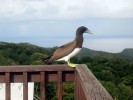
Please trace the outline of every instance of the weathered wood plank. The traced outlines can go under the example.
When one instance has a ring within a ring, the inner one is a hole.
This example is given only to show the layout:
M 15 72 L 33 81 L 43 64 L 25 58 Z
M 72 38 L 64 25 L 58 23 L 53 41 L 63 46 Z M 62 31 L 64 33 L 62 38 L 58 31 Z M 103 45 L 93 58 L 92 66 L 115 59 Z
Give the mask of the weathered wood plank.
M 63 95 L 62 91 L 62 87 L 63 89 L 62 84 L 62 71 L 58 71 L 58 83 L 57 81 L 58 89 L 57 91 L 58 95 L 58 100 L 62 100 L 62 93 Z
M 41 100 L 45 100 L 45 72 L 41 72 L 40 74 L 40 78 L 41 82 L 40 84 L 41 96 Z
M 77 72 L 75 70 L 75 100 L 86 100 L 86 98 L 81 86 L 79 79 L 80 78 Z
M 10 86 L 11 88 L 10 83 L 10 73 L 6 73 L 5 75 L 6 83 L 6 92 L 5 90 L 6 94 L 5 92 L 6 96 L 6 100 L 10 100 L 11 99 Z
M 24 100 L 28 100 L 28 74 L 29 73 L 25 72 L 23 74 L 23 98 Z
M 48 71 L 46 72 L 51 71 L 73 71 L 76 69 L 69 67 L 67 66 L 69 65 L 34 65 L 30 66 L 32 65 L 27 65 L 21 66 L 17 65 L 19 66 L 0 66 L 0 72 L 39 72 L 43 70 L 44 71 Z
M 80 78 L 79 79 L 80 83 L 85 94 L 87 100 L 113 100 L 113 99 L 110 95 L 101 84 L 92 73 L 86 65 L 79 65 L 75 67 L 77 68 L 76 69 L 78 74 Z

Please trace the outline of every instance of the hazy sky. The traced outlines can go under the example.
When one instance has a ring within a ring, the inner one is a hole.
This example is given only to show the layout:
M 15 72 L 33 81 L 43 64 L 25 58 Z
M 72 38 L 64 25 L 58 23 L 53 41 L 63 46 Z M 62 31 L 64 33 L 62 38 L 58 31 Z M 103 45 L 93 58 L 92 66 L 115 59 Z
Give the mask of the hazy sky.
M 63 45 L 63 44 L 72 40 L 75 36 L 75 32 L 78 27 L 83 25 L 87 27 L 93 32 L 96 34 L 94 35 L 90 35 L 84 34 L 85 39 L 84 40 L 84 47 L 85 47 L 96 50 L 102 50 L 112 52 L 119 52 L 123 50 L 125 48 L 133 48 L 133 0 L 0 0 L 0 41 L 11 42 L 28 42 L 37 45 L 45 47 L 50 47 Z

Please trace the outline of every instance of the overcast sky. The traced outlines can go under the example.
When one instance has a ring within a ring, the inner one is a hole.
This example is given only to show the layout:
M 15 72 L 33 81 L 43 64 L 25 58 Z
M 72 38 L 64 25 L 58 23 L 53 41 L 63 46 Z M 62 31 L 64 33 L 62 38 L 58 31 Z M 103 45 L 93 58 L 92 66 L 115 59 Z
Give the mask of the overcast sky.
M 87 27 L 93 32 L 96 34 L 94 35 L 90 35 L 84 34 L 85 39 L 84 40 L 84 47 L 90 48 L 90 49 L 106 51 L 111 52 L 119 52 L 123 50 L 125 48 L 133 48 L 133 0 L 0 0 L 0 41 L 11 42 L 28 42 L 37 45 L 45 47 L 50 47 L 63 45 L 63 44 L 72 40 L 75 36 L 75 32 L 78 27 L 83 25 Z

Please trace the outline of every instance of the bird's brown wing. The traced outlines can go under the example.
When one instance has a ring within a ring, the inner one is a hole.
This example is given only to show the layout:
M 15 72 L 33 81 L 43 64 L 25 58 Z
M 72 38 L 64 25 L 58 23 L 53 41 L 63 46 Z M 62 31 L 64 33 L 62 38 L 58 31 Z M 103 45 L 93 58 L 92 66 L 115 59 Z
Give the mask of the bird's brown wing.
M 73 42 L 70 42 L 64 45 L 59 47 L 53 54 L 53 55 L 50 59 L 49 61 L 51 62 L 59 59 L 67 55 L 73 51 L 75 49 L 76 45 L 76 41 L 71 41 Z

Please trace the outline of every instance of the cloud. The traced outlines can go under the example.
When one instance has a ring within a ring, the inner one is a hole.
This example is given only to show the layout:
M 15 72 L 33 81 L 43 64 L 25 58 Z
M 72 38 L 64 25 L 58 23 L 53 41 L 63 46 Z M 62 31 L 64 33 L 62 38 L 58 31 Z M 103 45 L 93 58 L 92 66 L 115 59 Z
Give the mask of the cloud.
M 133 18 L 133 8 L 132 3 L 133 5 L 133 0 L 77 0 L 79 1 L 75 0 L 39 0 L 0 0 L 0 15 L 1 15 L 0 19 L 22 19 L 47 19 L 51 20 L 60 19 L 78 19 L 95 17 L 110 18 Z
M 84 25 L 88 27 L 92 32 L 96 33 L 96 36 L 91 39 L 88 39 L 87 42 L 85 40 L 85 47 L 91 48 L 92 49 L 103 50 L 107 51 L 116 52 L 121 50 L 125 47 L 133 47 L 132 36 L 133 30 L 132 25 L 133 27 L 133 0 L 55 0 L 4 0 L 0 0 L 0 41 L 17 42 L 28 42 L 39 45 L 44 46 L 51 46 L 62 45 L 62 43 L 66 43 L 68 40 L 72 40 L 75 35 L 75 31 L 78 26 Z M 120 39 L 121 36 L 125 36 L 130 37 L 131 35 L 131 39 Z M 61 38 L 65 41 L 59 41 L 58 38 Z M 103 39 L 104 36 L 110 37 L 109 38 L 105 38 Z M 119 38 L 116 38 L 112 37 L 111 39 L 111 36 L 115 36 Z M 95 37 L 100 36 L 100 39 Z M 51 38 L 54 38 L 55 40 L 51 40 Z M 48 42 L 46 42 L 46 36 Z M 66 37 L 68 38 L 70 39 L 66 39 Z

